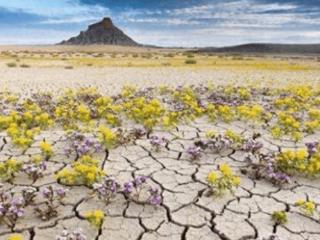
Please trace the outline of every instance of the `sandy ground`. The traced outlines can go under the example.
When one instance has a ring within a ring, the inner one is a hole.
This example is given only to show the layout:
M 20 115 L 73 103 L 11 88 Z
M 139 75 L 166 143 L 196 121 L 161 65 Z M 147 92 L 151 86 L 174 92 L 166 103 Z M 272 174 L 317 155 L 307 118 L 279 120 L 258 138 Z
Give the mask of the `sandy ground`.
M 103 202 L 92 195 L 92 191 L 83 186 L 68 187 L 69 191 L 64 205 L 58 208 L 58 217 L 42 222 L 29 208 L 23 218 L 11 230 L 0 224 L 0 240 L 7 240 L 13 231 L 23 234 L 24 239 L 43 240 L 53 239 L 65 229 L 72 231 L 80 227 L 86 235 L 88 240 L 97 239 L 102 240 L 128 239 L 161 240 L 171 239 L 218 240 L 264 239 L 275 233 L 283 240 L 320 240 L 320 220 L 313 216 L 304 216 L 294 203 L 299 199 L 312 199 L 320 211 L 320 188 L 319 180 L 297 178 L 289 185 L 283 188 L 271 184 L 263 180 L 253 180 L 242 174 L 240 170 L 246 166 L 243 152 L 237 151 L 218 154 L 207 153 L 197 162 L 192 162 L 186 154 L 186 150 L 198 136 L 204 136 L 206 131 L 214 129 L 218 132 L 228 128 L 251 137 L 255 129 L 244 123 L 228 125 L 214 124 L 203 119 L 199 119 L 189 125 L 179 125 L 176 129 L 167 132 L 155 131 L 155 135 L 166 137 L 170 142 L 167 148 L 162 148 L 159 153 L 153 150 L 147 137 L 133 144 L 113 149 L 107 157 L 105 152 L 100 152 L 95 156 L 110 177 L 114 177 L 122 184 L 135 176 L 143 175 L 149 177 L 148 181 L 159 188 L 164 202 L 157 208 L 137 202 L 129 202 L 121 195 L 110 204 L 106 206 Z M 302 71 L 240 70 L 228 68 L 221 69 L 188 67 L 184 68 L 159 67 L 155 68 L 132 68 L 110 67 L 106 68 L 84 67 L 77 67 L 73 69 L 65 69 L 61 67 L 43 68 L 39 67 L 23 68 L 11 68 L 0 64 L 0 91 L 5 89 L 25 95 L 39 91 L 46 91 L 57 93 L 67 88 L 96 87 L 101 93 L 115 94 L 125 85 L 133 85 L 139 87 L 151 87 L 165 84 L 172 86 L 203 83 L 244 85 L 250 83 L 258 83 L 275 87 L 290 83 L 320 84 L 320 70 Z M 31 182 L 24 176 L 19 176 L 12 182 L 5 185 L 6 189 L 15 191 L 24 186 L 28 186 L 40 191 L 47 186 L 56 184 L 55 172 L 71 163 L 73 159 L 66 157 L 63 153 L 66 146 L 71 144 L 65 140 L 65 131 L 50 129 L 38 136 L 34 144 L 24 152 L 14 147 L 4 132 L 0 133 L 0 162 L 10 158 L 25 161 L 27 156 L 33 156 L 39 153 L 39 145 L 43 138 L 53 145 L 55 155 L 50 158 L 44 178 Z M 203 191 L 207 189 L 206 178 L 209 172 L 216 169 L 220 163 L 228 163 L 237 175 L 241 176 L 241 183 L 234 196 L 230 194 L 215 199 L 211 196 L 206 196 Z M 265 151 L 276 151 L 280 148 L 293 148 L 302 147 L 303 143 L 319 139 L 319 135 L 306 136 L 299 144 L 288 141 L 274 141 L 263 129 L 259 129 L 263 136 L 261 140 Z M 100 228 L 94 228 L 83 218 L 87 210 L 103 209 L 107 216 Z M 286 211 L 289 221 L 283 227 L 271 221 L 271 214 L 275 211 Z
M 58 207 L 58 216 L 46 221 L 41 221 L 32 211 L 31 207 L 27 208 L 25 216 L 18 221 L 14 228 L 14 232 L 19 232 L 24 235 L 24 239 L 43 240 L 53 239 L 65 229 L 72 231 L 80 227 L 88 240 L 98 239 L 103 240 L 127 239 L 162 240 L 184 239 L 197 240 L 241 240 L 245 239 L 274 240 L 270 236 L 275 233 L 283 240 L 320 240 L 320 223 L 317 216 L 306 216 L 295 206 L 295 202 L 300 199 L 312 199 L 319 207 L 320 201 L 320 195 L 319 180 L 300 178 L 294 178 L 291 183 L 282 187 L 270 183 L 264 180 L 254 180 L 242 174 L 240 170 L 247 167 L 244 152 L 225 150 L 218 154 L 209 152 L 202 155 L 201 160 L 191 161 L 185 150 L 192 145 L 197 136 L 205 136 L 205 131 L 215 129 L 220 132 L 224 125 L 213 125 L 202 118 L 189 125 L 179 125 L 176 130 L 168 132 L 156 131 L 152 134 L 169 139 L 168 147 L 162 147 L 158 152 L 153 149 L 148 138 L 143 138 L 134 143 L 112 149 L 107 157 L 104 151 L 93 154 L 110 178 L 115 178 L 121 185 L 135 176 L 148 176 L 148 183 L 159 188 L 163 198 L 163 203 L 156 207 L 147 205 L 142 202 L 128 201 L 120 194 L 107 205 L 102 201 L 92 195 L 92 190 L 82 186 L 67 187 L 69 190 L 63 206 Z M 65 167 L 72 162 L 75 156 L 66 157 L 63 153 L 64 149 L 72 143 L 65 140 L 65 132 L 50 130 L 39 135 L 33 145 L 24 152 L 12 146 L 9 138 L 2 133 L 0 137 L 7 140 L 0 144 L 0 159 L 14 158 L 20 161 L 26 161 L 28 155 L 33 156 L 39 153 L 38 145 L 44 138 L 53 145 L 54 154 L 47 163 L 48 167 L 44 172 L 45 177 L 33 182 L 21 173 L 10 183 L 5 183 L 6 190 L 17 191 L 25 186 L 41 191 L 47 186 L 57 184 L 54 176 L 56 171 Z M 227 192 L 218 198 L 204 193 L 208 190 L 206 179 L 209 172 L 215 170 L 220 163 L 228 163 L 237 175 L 241 176 L 241 183 L 233 195 Z M 304 145 L 291 142 L 273 141 L 261 130 L 263 137 L 258 141 L 264 144 L 264 151 L 276 151 L 280 147 L 293 149 Z M 92 227 L 84 218 L 86 212 L 100 208 L 107 214 L 101 228 Z M 288 218 L 288 223 L 283 226 L 274 223 L 271 219 L 271 214 L 275 211 L 286 211 Z M 244 124 L 239 124 L 228 126 L 249 136 L 253 133 L 253 129 Z M 7 240 L 11 232 L 8 228 L 1 226 L 0 231 L 0 240 Z M 310 141 L 310 136 L 303 141 Z
M 131 85 L 141 87 L 150 87 L 164 84 L 174 86 L 186 84 L 197 84 L 201 83 L 222 84 L 236 84 L 241 85 L 251 83 L 262 83 L 263 85 L 278 86 L 288 83 L 302 83 L 315 84 L 320 83 L 320 71 L 279 71 L 257 70 L 248 70 L 244 71 L 228 69 L 190 68 L 172 68 L 168 67 L 152 68 L 130 68 L 112 67 L 104 68 L 82 67 L 72 69 L 56 68 L 9 68 L 6 66 L 0 66 L 0 87 L 2 90 L 6 89 L 15 92 L 45 91 L 56 92 L 68 88 L 76 88 L 93 86 L 103 93 L 112 94 L 117 92 L 125 85 Z

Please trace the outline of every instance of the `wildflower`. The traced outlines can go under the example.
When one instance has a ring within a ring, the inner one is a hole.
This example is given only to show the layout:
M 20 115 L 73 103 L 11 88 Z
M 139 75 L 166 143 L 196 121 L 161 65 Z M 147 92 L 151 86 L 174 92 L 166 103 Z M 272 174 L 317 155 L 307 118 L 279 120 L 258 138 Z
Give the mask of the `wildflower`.
M 10 236 L 6 239 L 9 240 L 23 240 L 23 236 L 19 234 L 15 234 Z
M 91 224 L 96 227 L 100 228 L 102 224 L 105 216 L 104 212 L 100 210 L 93 210 L 95 211 L 90 211 L 85 213 L 85 217 L 90 223 Z
M 311 216 L 313 215 L 316 209 L 316 206 L 314 202 L 312 201 L 311 201 L 300 200 L 296 201 L 295 205 L 299 207 L 300 207 L 301 211 L 303 211 L 306 215 Z
M 40 147 L 41 151 L 44 155 L 46 157 L 50 157 L 52 154 L 53 153 L 52 146 L 48 143 L 44 141 L 42 143 L 41 141 Z
M 149 199 L 149 203 L 152 205 L 157 206 L 161 204 L 162 202 L 162 198 L 160 194 L 159 193 L 159 189 L 150 187 L 149 190 L 150 195 Z
M 208 183 L 213 184 L 215 183 L 218 178 L 218 176 L 216 172 L 210 172 L 207 178 Z
M 199 159 L 201 156 L 201 148 L 196 146 L 192 146 L 187 149 L 187 153 L 190 155 L 193 160 Z
M 231 169 L 228 164 L 224 163 L 219 166 L 219 172 L 217 172 L 213 171 L 209 173 L 207 177 L 207 181 L 211 186 L 211 192 L 217 195 L 221 195 L 225 190 L 233 191 L 233 187 L 237 187 L 240 185 L 240 181 L 241 181 L 240 177 L 234 175 Z
M 232 175 L 232 171 L 229 165 L 225 163 L 224 163 L 220 165 L 219 168 L 223 175 L 227 176 L 231 176 Z
M 282 211 L 277 211 L 273 212 L 271 217 L 273 221 L 277 224 L 278 224 L 282 225 L 287 223 L 288 221 L 287 217 L 286 212 Z

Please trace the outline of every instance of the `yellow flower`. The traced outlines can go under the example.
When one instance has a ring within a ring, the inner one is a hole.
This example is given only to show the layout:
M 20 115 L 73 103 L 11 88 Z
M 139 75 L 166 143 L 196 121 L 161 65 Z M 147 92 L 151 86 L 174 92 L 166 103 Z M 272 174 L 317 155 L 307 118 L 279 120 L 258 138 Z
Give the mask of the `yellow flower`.
M 219 169 L 223 175 L 227 176 L 231 176 L 233 174 L 231 169 L 229 165 L 225 163 L 224 163 L 220 165 L 219 168 Z
M 93 210 L 95 211 L 90 211 L 85 213 L 85 217 L 92 225 L 96 227 L 100 227 L 102 225 L 105 215 L 103 211 L 99 210 Z
M 296 201 L 295 205 L 299 207 L 300 207 L 300 208 L 306 215 L 311 216 L 314 214 L 316 207 L 315 203 L 312 201 L 311 201 L 300 200 Z
M 238 186 L 239 186 L 241 181 L 240 177 L 233 177 L 232 179 L 233 185 Z
M 100 126 L 98 130 L 100 140 L 105 146 L 108 149 L 112 148 L 116 142 L 117 138 L 115 134 L 108 128 L 103 126 Z
M 207 181 L 211 184 L 215 183 L 218 177 L 216 173 L 215 172 L 211 172 L 208 174 Z
M 215 131 L 207 131 L 206 133 L 206 137 L 209 138 L 214 138 L 216 134 Z
M 40 147 L 41 151 L 46 157 L 50 157 L 51 156 L 53 152 L 52 148 L 50 144 L 44 141 L 42 143 L 41 141 Z
M 23 240 L 23 236 L 19 234 L 15 234 L 10 236 L 6 239 L 9 240 Z

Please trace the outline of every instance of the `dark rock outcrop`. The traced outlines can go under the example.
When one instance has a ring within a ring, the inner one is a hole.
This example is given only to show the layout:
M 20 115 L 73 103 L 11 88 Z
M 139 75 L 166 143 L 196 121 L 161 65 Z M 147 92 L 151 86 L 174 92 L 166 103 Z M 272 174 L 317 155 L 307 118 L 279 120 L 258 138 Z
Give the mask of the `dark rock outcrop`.
M 132 46 L 139 46 L 139 44 L 129 37 L 125 33 L 115 26 L 110 18 L 104 18 L 103 20 L 97 23 L 90 25 L 86 31 L 81 31 L 79 35 L 75 37 L 73 37 L 68 40 L 62 42 L 59 44 L 66 45 L 92 45 L 96 44 L 101 45 L 109 45 Z
M 247 44 L 235 46 L 228 47 L 214 48 L 205 48 L 199 49 L 199 52 L 226 53 L 236 53 L 245 54 L 250 53 L 273 54 L 320 54 L 320 44 L 265 44 L 261 43 L 253 44 L 255 43 L 251 44 Z

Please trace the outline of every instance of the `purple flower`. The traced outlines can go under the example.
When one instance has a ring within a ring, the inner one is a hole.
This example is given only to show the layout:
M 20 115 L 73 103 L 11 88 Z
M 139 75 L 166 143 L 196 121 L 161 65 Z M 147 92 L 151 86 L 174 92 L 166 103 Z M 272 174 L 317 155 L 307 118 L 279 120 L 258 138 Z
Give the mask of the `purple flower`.
M 316 142 L 310 142 L 305 144 L 305 145 L 307 148 L 309 155 L 312 155 L 317 152 L 317 147 L 318 149 L 319 142 L 315 141 Z
M 134 186 L 137 187 L 141 186 L 142 184 L 146 182 L 147 178 L 148 177 L 143 176 L 139 176 L 135 178 L 134 182 Z
M 150 204 L 154 205 L 156 206 L 161 204 L 162 200 L 161 196 L 159 195 L 152 195 L 149 200 Z
M 256 152 L 262 148 L 263 146 L 263 144 L 255 140 L 251 139 L 249 140 L 242 146 L 242 150 L 248 152 L 252 152 L 252 153 Z
M 125 194 L 129 194 L 133 191 L 134 185 L 131 181 L 130 182 L 126 182 L 124 185 L 124 192 Z
M 152 136 L 150 140 L 150 144 L 154 146 L 158 147 L 165 143 L 165 139 L 163 138 L 161 138 L 157 136 Z
M 74 150 L 80 157 L 89 153 L 100 151 L 102 148 L 101 144 L 100 144 L 96 139 L 88 137 L 82 134 L 75 132 L 69 136 L 72 142 L 70 147 L 65 149 L 65 153 L 68 157 Z
M 53 192 L 52 189 L 48 188 L 50 187 L 45 187 L 42 191 L 42 195 L 43 197 L 48 199 L 52 197 L 53 196 Z
M 162 198 L 159 193 L 159 189 L 150 187 L 149 191 L 150 195 L 149 199 L 149 203 L 152 205 L 158 206 L 159 205 L 162 203 Z
M 64 198 L 66 195 L 67 190 L 63 188 L 57 188 L 55 191 L 57 195 L 61 198 Z
M 201 148 L 196 146 L 192 146 L 188 148 L 186 152 L 190 155 L 192 159 L 199 159 L 201 156 Z

